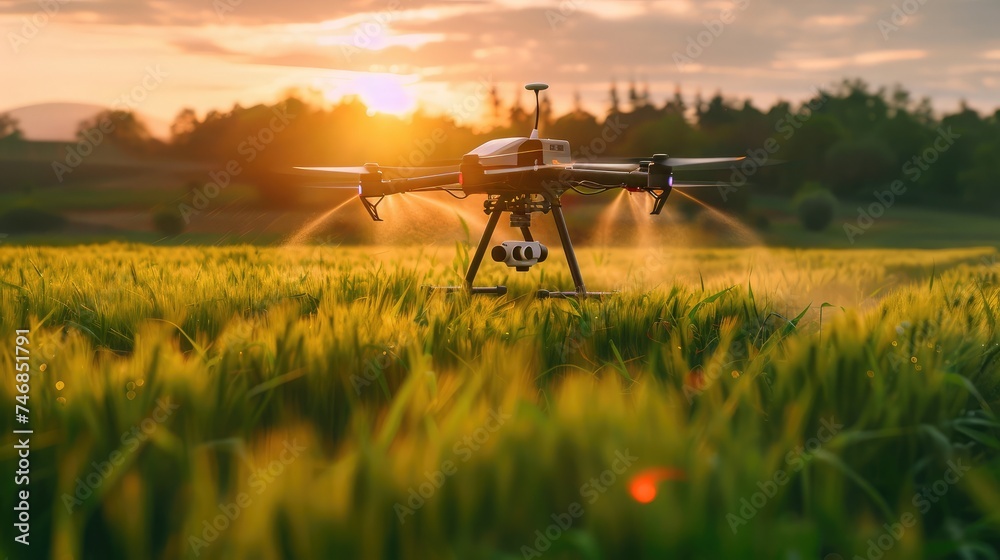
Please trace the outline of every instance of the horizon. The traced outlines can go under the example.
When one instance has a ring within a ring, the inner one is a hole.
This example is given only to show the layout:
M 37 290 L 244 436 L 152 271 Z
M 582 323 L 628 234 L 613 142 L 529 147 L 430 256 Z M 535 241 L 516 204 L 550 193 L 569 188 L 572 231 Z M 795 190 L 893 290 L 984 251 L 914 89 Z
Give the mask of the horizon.
M 379 114 L 406 120 L 418 114 L 434 117 L 452 117 L 457 125 L 480 131 L 505 126 L 486 114 L 475 120 L 463 118 L 464 112 L 446 108 L 433 108 L 418 100 L 414 108 L 398 112 L 378 110 L 368 105 L 364 97 L 356 94 L 347 94 L 337 100 L 327 100 L 303 90 L 288 90 L 272 99 L 252 104 L 231 103 L 228 107 L 214 107 L 202 112 L 196 111 L 197 118 L 202 119 L 210 112 L 226 113 L 238 106 L 245 108 L 260 104 L 271 106 L 289 98 L 295 97 L 315 108 L 326 110 L 355 101 L 361 102 L 368 110 L 369 117 Z M 720 94 L 728 102 L 737 104 L 748 100 L 755 108 L 765 112 L 780 102 L 787 102 L 796 108 L 822 90 L 813 90 L 797 99 L 777 97 L 765 103 L 750 97 L 743 97 L 718 90 L 707 95 L 700 91 L 688 93 L 678 84 L 688 110 L 686 117 L 690 119 L 694 112 L 694 103 L 700 94 L 705 102 Z M 19 121 L 24 138 L 29 141 L 57 142 L 74 140 L 81 119 L 77 120 L 29 124 L 31 130 L 23 129 L 24 123 Z M 104 110 L 115 109 L 114 105 L 101 106 L 94 104 L 69 101 L 44 101 L 35 104 L 0 109 L 0 113 L 13 115 L 46 107 L 57 106 L 88 118 Z M 650 97 L 645 99 L 652 107 L 662 107 L 672 99 L 673 93 L 658 92 L 650 88 L 644 91 L 645 84 L 613 83 L 617 86 L 623 115 L 633 110 L 627 96 L 630 86 Z M 129 109 L 146 124 L 153 137 L 166 141 L 170 141 L 170 126 L 173 121 Z M 514 100 L 503 96 L 503 88 L 497 86 L 500 92 L 502 114 L 510 110 L 516 103 L 529 114 L 534 114 L 533 100 L 527 98 Z M 610 96 L 603 106 L 581 103 L 580 108 L 600 120 L 609 114 Z M 953 108 L 941 108 L 935 100 L 929 98 L 935 119 L 956 112 L 968 101 L 963 99 Z M 967 103 L 966 107 L 985 117 L 1000 111 L 1000 102 L 994 108 L 979 108 Z M 889 97 L 894 86 L 866 83 L 872 93 L 884 90 Z M 573 106 L 553 110 L 553 115 L 560 117 L 573 113 Z M 851 79 L 846 77 L 839 83 L 831 83 L 821 91 L 831 91 Z M 484 97 L 476 103 L 486 108 L 489 103 Z M 63 130 L 62 136 L 41 130 Z M 552 97 L 547 92 L 542 94 L 542 100 Z M 911 102 L 920 102 L 911 95 Z M 84 113 L 85 107 L 91 111 Z

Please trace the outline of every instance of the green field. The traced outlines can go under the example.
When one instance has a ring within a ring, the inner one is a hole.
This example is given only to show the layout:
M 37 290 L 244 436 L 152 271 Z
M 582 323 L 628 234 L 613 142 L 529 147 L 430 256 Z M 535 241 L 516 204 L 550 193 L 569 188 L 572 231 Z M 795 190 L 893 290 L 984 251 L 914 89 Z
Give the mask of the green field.
M 429 295 L 422 285 L 458 283 L 469 257 L 466 244 L 436 248 L 236 247 L 196 248 L 108 244 L 65 248 L 0 247 L 1 429 L 2 508 L 10 520 L 16 505 L 15 394 L 15 329 L 30 329 L 31 555 L 14 542 L 8 521 L 0 551 L 14 558 L 133 559 L 214 558 L 529 558 L 840 559 L 998 558 L 1000 546 L 1000 338 L 1000 256 L 995 248 L 950 250 L 586 249 L 579 255 L 590 290 L 621 290 L 605 300 L 535 301 L 534 289 L 572 286 L 558 255 L 529 275 L 507 274 L 491 263 L 480 280 L 510 285 L 507 298 Z

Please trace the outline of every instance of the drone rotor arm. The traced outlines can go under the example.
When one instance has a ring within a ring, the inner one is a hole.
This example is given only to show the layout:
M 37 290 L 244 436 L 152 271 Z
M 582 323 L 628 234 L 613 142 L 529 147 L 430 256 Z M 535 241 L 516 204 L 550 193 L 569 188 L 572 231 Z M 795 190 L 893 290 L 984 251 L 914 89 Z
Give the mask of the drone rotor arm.
M 383 180 L 380 173 L 364 174 L 360 176 L 359 187 L 359 198 L 367 211 L 374 221 L 383 221 L 376 210 L 379 203 L 388 195 L 410 192 L 423 192 L 437 190 L 446 190 L 450 187 L 457 185 L 459 181 L 459 172 L 452 172 L 418 177 Z
M 648 183 L 648 176 L 646 172 L 636 170 L 630 171 L 620 171 L 601 169 L 583 168 L 573 167 L 564 169 L 559 172 L 559 180 L 567 183 L 580 184 L 588 183 L 607 188 L 628 188 L 641 189 L 646 187 Z
M 387 186 L 386 194 L 391 194 L 432 190 L 437 190 L 447 187 L 459 184 L 460 172 L 449 172 L 439 174 L 417 177 L 392 179 L 382 183 Z

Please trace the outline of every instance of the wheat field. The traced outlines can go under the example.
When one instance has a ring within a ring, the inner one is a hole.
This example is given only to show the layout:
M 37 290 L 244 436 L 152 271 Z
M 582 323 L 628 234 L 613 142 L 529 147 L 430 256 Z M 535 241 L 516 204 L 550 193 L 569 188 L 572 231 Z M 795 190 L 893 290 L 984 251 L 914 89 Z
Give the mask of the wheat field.
M 15 331 L 30 331 L 31 557 L 56 559 L 339 558 L 664 558 L 887 559 L 1000 557 L 1000 331 L 1000 269 L 996 250 L 585 249 L 579 256 L 590 289 L 620 292 L 601 300 L 535 300 L 534 290 L 572 286 L 559 254 L 528 276 L 485 267 L 481 280 L 510 286 L 504 298 L 428 293 L 424 285 L 457 285 L 470 256 L 467 244 L 426 248 L 362 247 L 173 247 L 112 244 L 71 248 L 0 247 L 1 419 L 5 434 L 15 431 Z M 16 508 L 17 450 L 8 443 L 0 451 L 4 511 Z M 5 537 L 2 553 L 24 553 Z

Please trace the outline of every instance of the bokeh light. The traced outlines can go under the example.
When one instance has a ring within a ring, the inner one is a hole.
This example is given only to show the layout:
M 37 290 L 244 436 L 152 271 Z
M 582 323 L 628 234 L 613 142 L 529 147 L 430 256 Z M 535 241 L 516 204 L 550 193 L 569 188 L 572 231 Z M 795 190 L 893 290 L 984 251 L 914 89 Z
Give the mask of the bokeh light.
M 631 479 L 629 485 L 629 491 L 633 498 L 640 503 L 649 503 L 656 499 L 658 491 L 658 484 L 665 481 L 682 480 L 686 478 L 684 471 L 679 469 L 658 467 L 642 471 Z

